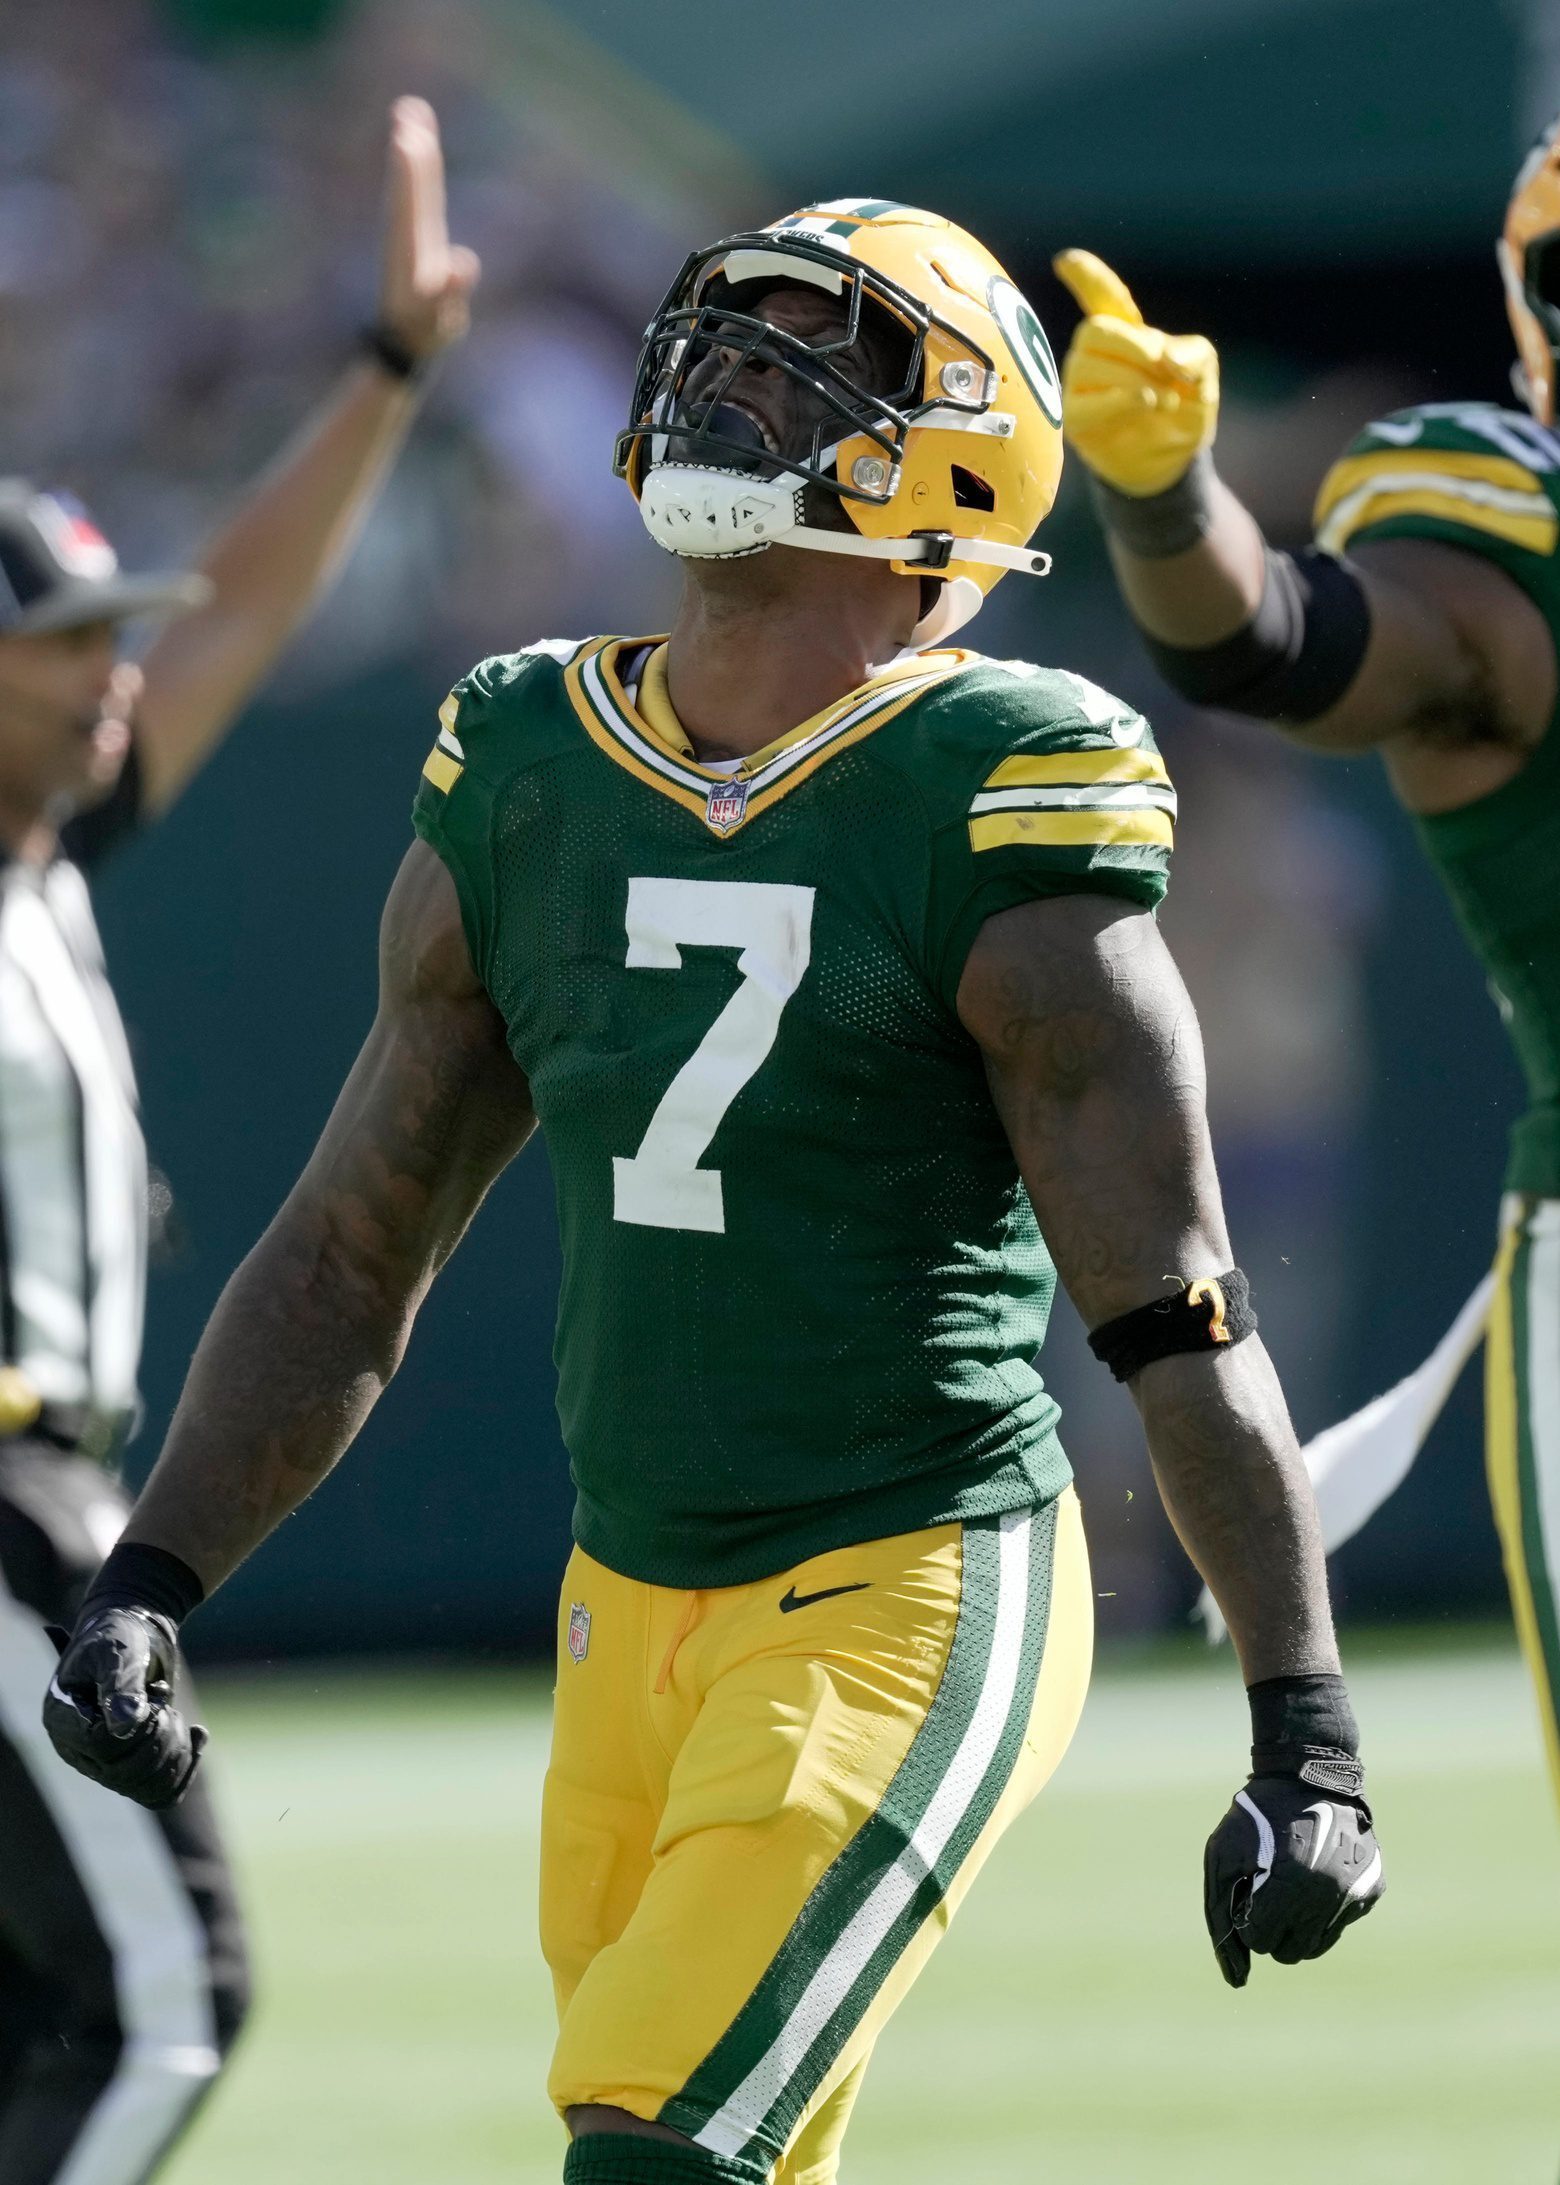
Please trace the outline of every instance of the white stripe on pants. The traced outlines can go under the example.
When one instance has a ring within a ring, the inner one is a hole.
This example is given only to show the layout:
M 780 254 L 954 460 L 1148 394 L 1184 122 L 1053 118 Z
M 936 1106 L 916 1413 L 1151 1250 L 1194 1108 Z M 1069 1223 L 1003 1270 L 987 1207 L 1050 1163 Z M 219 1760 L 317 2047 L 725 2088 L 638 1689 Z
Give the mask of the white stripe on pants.
M 1526 1305 L 1527 1323 L 1527 1405 L 1535 1500 L 1551 1595 L 1560 1587 L 1560 1200 L 1542 1200 L 1533 1206 L 1527 1221 L 1530 1249 Z M 1532 1582 L 1539 1582 L 1543 1574 L 1531 1572 Z

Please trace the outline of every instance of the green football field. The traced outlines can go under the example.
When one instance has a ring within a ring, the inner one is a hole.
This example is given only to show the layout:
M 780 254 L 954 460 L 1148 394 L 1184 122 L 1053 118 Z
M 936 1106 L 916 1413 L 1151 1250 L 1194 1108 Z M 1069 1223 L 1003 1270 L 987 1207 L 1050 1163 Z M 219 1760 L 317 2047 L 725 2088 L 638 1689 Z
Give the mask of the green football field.
M 1310 2185 L 1326 2174 L 1400 2185 L 1554 2185 L 1560 2166 L 1560 1860 L 1527 1689 L 1507 1644 L 1442 1642 L 1358 1651 L 1353 1681 L 1390 1877 L 1385 1903 L 1323 1963 L 1287 1971 L 1261 1964 L 1241 1995 L 1221 1985 L 1200 1922 L 1200 1849 L 1239 1772 L 1245 1713 L 1230 1656 L 1104 1664 L 1073 1750 L 1047 1794 L 997 1851 L 939 1955 L 882 2043 L 851 2131 L 845 2185 Z M 296 1676 L 210 1685 L 206 1695 L 225 1810 L 247 1882 L 263 1995 L 241 2056 L 168 2175 L 172 2185 L 541 2185 L 560 2176 L 562 2137 L 541 2094 L 550 2033 L 548 1988 L 534 1938 L 536 1822 L 546 1736 L 545 1689 L 520 1675 Z

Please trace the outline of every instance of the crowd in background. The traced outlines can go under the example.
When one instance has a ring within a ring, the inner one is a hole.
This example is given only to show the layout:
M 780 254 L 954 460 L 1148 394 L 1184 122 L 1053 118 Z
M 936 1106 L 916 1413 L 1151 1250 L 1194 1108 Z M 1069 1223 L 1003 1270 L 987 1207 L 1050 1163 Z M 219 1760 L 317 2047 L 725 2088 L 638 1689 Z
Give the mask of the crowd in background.
M 211 48 L 175 40 L 149 0 L 86 9 L 24 0 L 9 9 L 0 66 L 0 461 L 80 493 L 128 558 L 155 563 L 184 556 L 228 495 L 286 436 L 344 361 L 373 300 L 380 152 L 388 100 L 413 85 L 432 98 L 444 128 L 454 235 L 477 249 L 485 267 L 476 330 L 433 387 L 425 419 L 344 585 L 288 672 L 328 680 L 418 645 L 467 657 L 519 633 L 655 612 L 666 576 L 644 552 L 631 501 L 610 473 L 610 450 L 645 316 L 685 248 L 689 206 L 630 186 L 524 82 L 495 12 L 449 0 L 350 10 L 326 42 Z

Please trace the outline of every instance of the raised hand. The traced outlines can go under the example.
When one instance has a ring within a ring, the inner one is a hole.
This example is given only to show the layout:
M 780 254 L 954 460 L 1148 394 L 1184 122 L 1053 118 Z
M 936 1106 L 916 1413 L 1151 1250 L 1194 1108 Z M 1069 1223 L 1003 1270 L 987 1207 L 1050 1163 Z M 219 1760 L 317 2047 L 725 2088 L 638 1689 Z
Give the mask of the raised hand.
M 1086 315 L 1074 333 L 1063 366 L 1063 427 L 1068 442 L 1092 472 L 1118 492 L 1146 499 L 1174 486 L 1216 434 L 1219 400 L 1219 366 L 1214 346 L 1202 335 L 1171 335 L 1147 326 L 1126 284 L 1103 261 L 1085 250 L 1060 252 L 1052 266 Z
M 430 105 L 420 98 L 402 97 L 391 106 L 386 172 L 386 233 L 377 322 L 417 360 L 426 362 L 466 334 L 470 318 L 470 300 L 480 275 L 480 263 L 472 250 L 449 241 L 446 212 L 444 164 L 437 120 Z

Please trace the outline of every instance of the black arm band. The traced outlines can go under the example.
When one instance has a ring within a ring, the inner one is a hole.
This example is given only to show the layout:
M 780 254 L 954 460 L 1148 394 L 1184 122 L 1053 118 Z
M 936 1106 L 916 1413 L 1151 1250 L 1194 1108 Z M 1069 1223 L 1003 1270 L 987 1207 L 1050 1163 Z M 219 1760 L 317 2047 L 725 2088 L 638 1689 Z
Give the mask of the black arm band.
M 1267 548 L 1265 586 L 1253 620 L 1210 647 L 1182 648 L 1142 633 L 1148 651 L 1166 681 L 1189 701 L 1266 720 L 1306 722 L 1324 713 L 1344 695 L 1360 669 L 1370 637 L 1370 616 L 1365 590 L 1352 568 L 1332 555 L 1312 548 L 1282 554 Z
M 120 1543 L 113 1548 L 92 1583 L 83 1603 L 82 1613 L 108 1608 L 146 1609 L 166 1617 L 176 1628 L 205 1598 L 204 1587 L 195 1573 L 182 1559 L 168 1551 L 143 1543 Z
M 1119 1381 L 1127 1381 L 1156 1359 L 1175 1354 L 1218 1348 L 1238 1343 L 1257 1330 L 1258 1320 L 1250 1301 L 1249 1283 L 1241 1270 L 1235 1267 L 1218 1276 L 1194 1280 L 1170 1295 L 1122 1315 L 1095 1329 L 1088 1337 L 1089 1347 Z
M 1190 550 L 1205 537 L 1213 522 L 1212 486 L 1215 474 L 1210 453 L 1205 448 L 1196 455 L 1182 478 L 1163 492 L 1143 498 L 1125 494 L 1091 472 L 1087 480 L 1096 511 L 1104 528 L 1136 559 L 1163 560 Z
M 1264 1679 L 1248 1687 L 1252 1727 L 1252 1775 L 1289 1775 L 1319 1787 L 1357 1798 L 1363 1783 L 1363 1769 L 1358 1759 L 1358 1729 L 1341 1675 L 1321 1674 Z
M 428 361 L 411 351 L 395 332 L 384 324 L 372 323 L 360 329 L 358 340 L 359 348 L 393 378 L 409 384 L 416 383 L 423 375 Z

